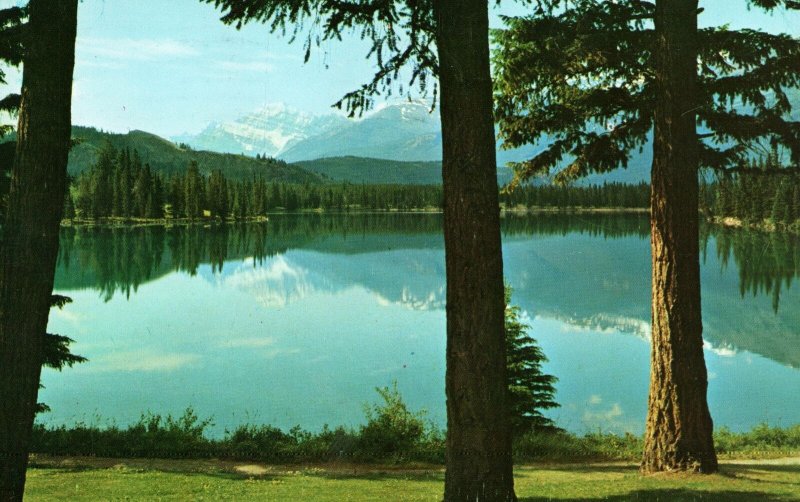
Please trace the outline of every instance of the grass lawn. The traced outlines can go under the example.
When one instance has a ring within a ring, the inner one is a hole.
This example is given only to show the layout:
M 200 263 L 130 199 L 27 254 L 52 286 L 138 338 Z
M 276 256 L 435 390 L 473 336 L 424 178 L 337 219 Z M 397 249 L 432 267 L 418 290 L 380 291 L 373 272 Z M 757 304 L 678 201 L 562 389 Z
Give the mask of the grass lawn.
M 109 459 L 35 459 L 28 475 L 26 501 L 68 500 L 244 500 L 281 501 L 439 501 L 443 488 L 443 472 L 439 467 L 423 468 L 332 465 L 321 467 L 303 466 L 299 467 L 271 466 L 220 461 L 129 460 Z M 663 475 L 642 477 L 633 464 L 537 465 L 516 467 L 516 491 L 521 501 L 532 502 L 551 500 L 645 500 L 678 501 L 716 500 L 731 501 L 800 501 L 800 459 L 747 461 L 723 464 L 720 474 L 710 476 L 692 475 Z

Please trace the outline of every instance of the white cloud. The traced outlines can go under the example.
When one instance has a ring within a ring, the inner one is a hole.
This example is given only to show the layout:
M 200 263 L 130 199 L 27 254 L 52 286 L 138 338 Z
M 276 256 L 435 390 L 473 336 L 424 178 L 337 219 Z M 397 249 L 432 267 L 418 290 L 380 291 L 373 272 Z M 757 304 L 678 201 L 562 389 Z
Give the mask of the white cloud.
M 59 309 L 51 309 L 50 314 L 53 317 L 55 317 L 76 325 L 80 324 L 84 320 L 84 316 L 78 312 L 74 312 L 65 308 Z
M 590 405 L 597 405 L 602 403 L 602 397 L 598 395 L 594 394 L 596 395 L 591 395 L 588 401 Z
M 233 339 L 222 342 L 219 346 L 223 348 L 257 348 L 266 347 L 275 344 L 276 340 L 271 337 L 251 337 L 249 338 L 243 338 Z
M 131 372 L 172 371 L 193 364 L 199 360 L 200 356 L 196 354 L 166 353 L 154 353 L 147 351 L 133 351 L 129 352 L 116 352 L 93 358 L 79 369 L 92 372 L 107 372 L 124 371 Z
M 200 53 L 193 47 L 185 43 L 170 39 L 149 39 L 81 37 L 77 40 L 76 55 L 81 64 L 110 64 L 110 61 L 149 61 L 191 57 L 196 56 Z
M 280 356 L 280 357 L 285 356 L 299 354 L 301 351 L 297 348 L 293 348 L 283 349 L 276 348 L 265 351 L 263 354 L 266 359 L 274 359 Z
M 266 62 L 256 61 L 222 61 L 217 64 L 223 71 L 238 72 L 246 72 L 269 73 L 275 69 L 274 65 Z
M 586 410 L 583 415 L 584 422 L 591 423 L 598 423 L 615 424 L 618 418 L 622 416 L 624 413 L 621 407 L 618 403 L 614 403 L 609 409 L 594 411 Z
M 265 59 L 275 61 L 293 61 L 302 62 L 302 58 L 299 51 L 295 50 L 292 50 L 285 53 L 277 53 L 273 51 L 267 51 L 261 54 Z
M 729 346 L 724 346 L 716 347 L 711 344 L 711 342 L 704 340 L 703 347 L 704 349 L 713 353 L 721 357 L 732 357 L 736 356 L 737 352 L 735 347 Z

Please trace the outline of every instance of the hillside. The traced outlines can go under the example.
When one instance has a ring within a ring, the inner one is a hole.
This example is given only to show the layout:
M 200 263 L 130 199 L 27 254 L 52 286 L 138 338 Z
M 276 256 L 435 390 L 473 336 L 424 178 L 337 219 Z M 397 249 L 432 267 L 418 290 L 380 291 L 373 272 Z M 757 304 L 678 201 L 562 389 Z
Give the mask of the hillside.
M 229 179 L 240 180 L 261 176 L 268 181 L 299 183 L 317 183 L 321 181 L 318 176 L 293 165 L 271 159 L 260 160 L 242 155 L 217 153 L 182 148 L 167 140 L 153 134 L 137 130 L 124 134 L 106 133 L 93 128 L 73 126 L 73 138 L 80 142 L 70 151 L 68 170 L 73 176 L 89 168 L 96 160 L 97 153 L 108 141 L 116 150 L 128 148 L 139 152 L 143 162 L 148 163 L 155 171 L 165 174 L 170 174 L 183 171 L 191 160 L 197 161 L 201 173 L 207 175 L 214 169 L 220 169 Z
M 343 156 L 296 162 L 295 165 L 313 173 L 320 175 L 323 179 L 335 182 L 343 182 L 373 184 L 437 185 L 442 183 L 441 171 L 442 165 L 440 161 L 429 161 L 409 162 L 349 156 Z M 498 182 L 503 185 L 510 180 L 513 174 L 510 169 L 503 167 L 498 167 Z

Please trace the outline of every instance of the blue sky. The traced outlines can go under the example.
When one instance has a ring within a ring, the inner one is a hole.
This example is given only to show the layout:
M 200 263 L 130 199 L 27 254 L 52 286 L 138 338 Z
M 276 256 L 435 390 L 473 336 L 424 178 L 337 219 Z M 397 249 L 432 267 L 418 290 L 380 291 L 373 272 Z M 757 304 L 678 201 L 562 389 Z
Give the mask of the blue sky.
M 310 63 L 302 64 L 302 43 L 289 44 L 286 37 L 270 34 L 263 25 L 249 25 L 238 31 L 221 23 L 213 7 L 195 0 L 84 0 L 80 3 L 72 122 L 118 132 L 141 129 L 165 136 L 197 132 L 210 122 L 233 119 L 268 103 L 281 102 L 305 111 L 323 114 L 344 93 L 355 88 L 372 75 L 372 63 L 365 59 L 366 45 L 355 37 L 347 37 L 341 42 L 330 42 L 313 54 Z M 800 14 L 780 12 L 766 14 L 757 9 L 747 10 L 745 0 L 700 0 L 706 11 L 700 18 L 701 25 L 730 24 L 732 28 L 747 27 L 800 34 Z M 504 13 L 525 12 L 507 0 Z M 19 77 L 12 72 L 9 79 L 10 86 L 19 85 Z M 16 0 L 0 0 L 0 7 L 16 4 Z M 495 14 L 492 24 L 499 25 Z

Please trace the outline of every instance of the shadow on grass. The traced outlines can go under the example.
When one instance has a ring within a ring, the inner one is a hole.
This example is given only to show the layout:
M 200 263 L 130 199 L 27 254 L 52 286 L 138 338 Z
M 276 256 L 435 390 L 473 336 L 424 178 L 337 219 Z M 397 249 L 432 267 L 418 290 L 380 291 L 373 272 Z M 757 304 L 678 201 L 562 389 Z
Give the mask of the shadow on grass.
M 800 476 L 800 465 L 763 464 L 730 464 L 721 466 L 721 470 L 729 472 L 763 471 L 768 472 L 776 472 L 795 473 Z
M 572 473 L 633 473 L 638 472 L 638 465 L 632 464 L 603 464 L 581 463 L 555 463 L 539 464 L 532 463 L 515 466 L 515 471 L 523 472 L 524 471 L 568 471 Z
M 739 480 L 745 480 L 748 482 L 757 484 L 762 483 L 776 485 L 781 485 L 798 486 L 797 492 L 800 494 L 800 466 L 796 465 L 730 465 L 722 467 L 718 474 L 727 478 Z M 774 479 L 776 478 L 763 479 L 764 473 L 779 474 L 792 474 L 796 476 L 794 480 Z M 796 498 L 800 501 L 800 495 Z
M 184 459 L 120 459 L 101 457 L 42 457 L 30 460 L 29 468 L 45 472 L 58 473 L 78 473 L 96 471 L 118 471 L 120 475 L 150 472 L 157 472 L 187 476 L 203 476 L 234 481 L 251 479 L 272 480 L 298 475 L 335 480 L 349 480 L 354 479 L 372 481 L 404 480 L 411 481 L 444 481 L 443 468 L 433 465 L 349 464 L 271 464 L 256 462 L 236 461 L 213 459 L 204 460 Z
M 141 459 L 120 459 L 97 457 L 83 457 L 79 458 L 58 458 L 32 459 L 29 464 L 29 469 L 56 474 L 61 473 L 79 473 L 97 471 L 115 471 L 122 475 L 155 472 L 185 476 L 203 476 L 231 480 L 241 480 L 256 477 L 260 479 L 274 479 L 285 476 L 287 472 L 279 471 L 274 471 L 258 466 L 255 472 L 246 469 L 252 464 L 240 462 L 223 462 L 212 460 Z
M 375 481 L 381 482 L 391 480 L 414 481 L 418 482 L 431 481 L 444 481 L 444 472 L 434 472 L 394 471 L 379 471 L 361 472 L 347 472 L 343 471 L 329 472 L 306 472 L 305 475 L 310 476 L 315 476 L 326 479 L 337 480 L 352 480 Z
M 785 502 L 796 499 L 776 496 L 768 493 L 753 491 L 714 491 L 666 488 L 664 489 L 652 489 L 636 490 L 620 495 L 604 496 L 594 499 L 588 499 L 584 497 L 573 499 L 569 498 L 531 497 L 520 498 L 518 502 L 537 502 L 602 500 L 608 502 L 637 501 L 672 502 L 697 501 L 732 502 L 751 502 L 755 501 L 770 502 Z

